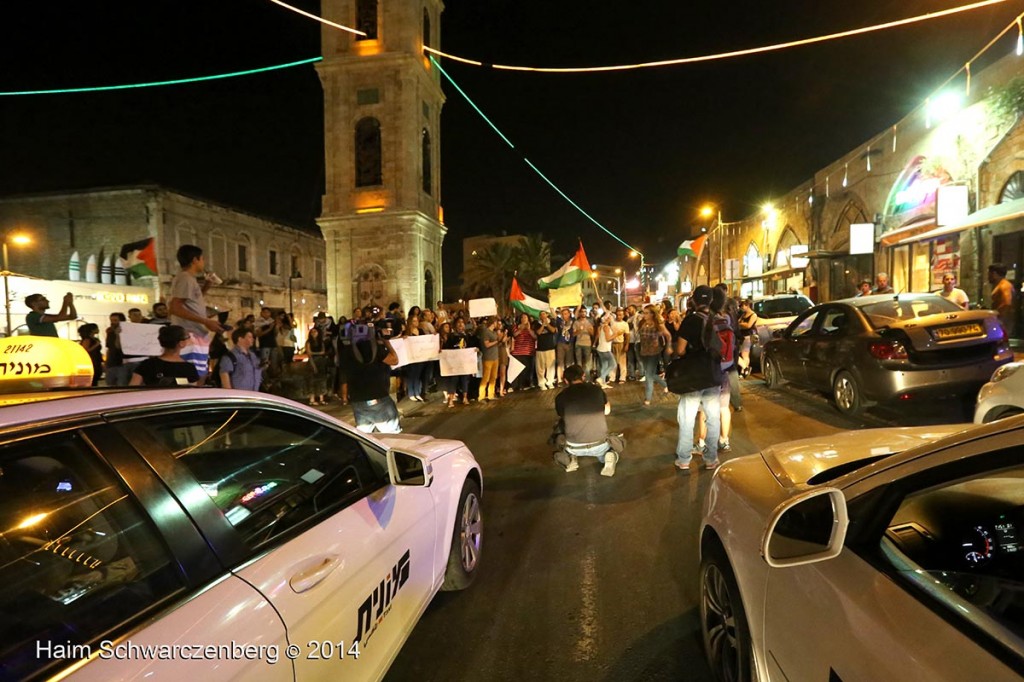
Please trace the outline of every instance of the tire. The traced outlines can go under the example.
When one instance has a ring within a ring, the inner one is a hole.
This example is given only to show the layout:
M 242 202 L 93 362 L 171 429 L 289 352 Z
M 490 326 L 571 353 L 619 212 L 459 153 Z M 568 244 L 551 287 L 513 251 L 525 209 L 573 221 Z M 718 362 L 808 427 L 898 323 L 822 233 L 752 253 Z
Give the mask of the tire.
M 832 397 L 835 405 L 839 412 L 848 416 L 855 416 L 860 414 L 866 405 L 858 382 L 850 372 L 843 370 L 836 375 L 833 381 Z
M 701 627 L 706 657 L 716 682 L 749 682 L 753 679 L 751 637 L 739 590 L 731 567 L 721 547 L 712 544 L 704 554 L 700 566 L 700 607 Z
M 465 589 L 471 585 L 478 572 L 481 555 L 483 532 L 480 498 L 480 487 L 474 480 L 467 478 L 463 486 L 456 513 L 449 556 L 442 590 L 451 591 Z
M 761 362 L 761 370 L 766 386 L 773 389 L 778 387 L 782 383 L 782 379 L 779 373 L 776 361 L 766 355 L 762 355 Z

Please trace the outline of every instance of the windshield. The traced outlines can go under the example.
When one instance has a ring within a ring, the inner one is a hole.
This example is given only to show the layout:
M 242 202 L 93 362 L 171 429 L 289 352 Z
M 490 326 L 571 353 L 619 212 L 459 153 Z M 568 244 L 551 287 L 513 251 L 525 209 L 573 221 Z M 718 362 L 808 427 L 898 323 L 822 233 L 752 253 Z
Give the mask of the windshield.
M 796 296 L 771 299 L 765 299 L 754 302 L 753 308 L 758 317 L 767 318 L 794 317 L 813 306 L 807 298 Z
M 887 327 L 894 323 L 937 314 L 952 312 L 961 312 L 959 306 L 937 295 L 924 295 L 920 296 L 887 300 L 859 307 L 866 316 L 873 328 L 877 329 Z

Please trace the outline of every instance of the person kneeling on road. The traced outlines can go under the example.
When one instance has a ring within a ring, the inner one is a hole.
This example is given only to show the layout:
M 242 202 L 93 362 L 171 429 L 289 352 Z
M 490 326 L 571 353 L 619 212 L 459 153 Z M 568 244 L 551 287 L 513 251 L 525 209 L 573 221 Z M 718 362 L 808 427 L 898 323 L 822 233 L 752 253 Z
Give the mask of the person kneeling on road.
M 570 385 L 559 393 L 555 400 L 556 410 L 561 419 L 564 436 L 560 436 L 556 441 L 561 447 L 554 457 L 569 472 L 576 471 L 578 467 L 577 457 L 596 457 L 604 464 L 600 475 L 613 477 L 623 444 L 621 435 L 608 435 L 606 417 L 610 412 L 610 405 L 604 391 L 596 385 L 584 382 L 584 369 L 575 363 L 564 370 L 564 378 Z

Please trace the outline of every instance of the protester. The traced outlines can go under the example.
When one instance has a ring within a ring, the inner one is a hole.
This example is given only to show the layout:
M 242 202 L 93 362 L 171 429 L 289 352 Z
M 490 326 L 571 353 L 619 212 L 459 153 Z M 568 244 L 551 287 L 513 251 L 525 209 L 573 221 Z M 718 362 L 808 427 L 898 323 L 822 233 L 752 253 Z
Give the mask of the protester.
M 278 346 L 277 341 L 278 332 L 277 321 L 270 307 L 261 307 L 259 318 L 255 321 L 254 330 L 262 365 L 266 367 L 276 360 L 273 356 L 277 353 Z
M 276 343 L 282 354 L 282 361 L 286 366 L 290 366 L 294 359 L 297 338 L 295 333 L 293 320 L 287 312 L 282 311 L 277 315 L 276 335 L 277 333 Z
M 694 446 L 693 437 L 698 408 L 702 408 L 707 420 L 707 434 L 706 451 L 703 455 L 705 467 L 712 470 L 718 466 L 718 440 L 720 433 L 720 395 L 721 391 L 720 340 L 711 321 L 710 305 L 713 298 L 713 290 L 704 284 L 696 287 L 692 296 L 694 310 L 688 313 L 681 324 L 676 349 L 680 367 L 691 371 L 696 380 L 689 381 L 680 395 L 677 411 L 679 434 L 676 450 L 676 468 L 685 473 L 689 474 Z M 674 375 L 666 377 L 672 390 L 677 392 Z M 690 387 L 696 381 L 698 386 Z
M 328 343 L 325 339 L 321 327 L 315 325 L 309 330 L 305 348 L 310 368 L 307 384 L 307 394 L 310 405 L 326 405 L 328 388 L 330 360 L 327 353 Z
M 366 338 L 360 337 L 354 340 L 351 347 L 353 361 L 349 369 L 350 385 L 349 392 L 357 429 L 367 433 L 378 431 L 384 433 L 401 433 L 400 417 L 396 404 L 389 395 L 391 369 L 399 360 L 386 339 L 378 339 L 375 333 Z
M 564 370 L 573 363 L 573 334 L 574 322 L 572 318 L 572 312 L 570 308 L 562 308 L 556 321 L 557 332 L 556 337 L 556 383 L 560 385 L 564 379 Z
M 1006 279 L 1007 267 L 1001 263 L 993 263 L 988 268 L 988 282 L 994 286 L 990 296 L 991 307 L 996 313 L 1007 337 L 1011 337 L 1015 334 L 1016 316 L 1016 310 L 1013 285 Z
M 534 356 L 536 352 L 537 335 L 532 326 L 528 314 L 522 313 L 519 318 L 519 322 L 513 331 L 513 338 L 512 357 L 524 365 L 524 369 L 516 378 L 513 384 L 512 390 L 524 390 L 530 387 L 533 374 L 534 362 Z
M 425 402 L 423 395 L 423 376 L 427 362 L 408 363 L 405 368 L 407 396 L 412 402 Z M 402 337 L 407 338 L 419 336 L 423 333 L 420 328 L 420 317 L 415 311 L 420 310 L 416 307 L 410 311 Z
M 639 353 L 645 381 L 645 394 L 644 405 L 649 406 L 653 397 L 654 384 L 658 383 L 667 390 L 667 385 L 664 379 L 659 376 L 658 368 L 664 350 L 671 342 L 671 336 L 663 322 L 659 311 L 652 305 L 648 305 L 643 308 L 642 318 L 637 328 L 637 333 L 640 340 L 639 345 Z
M 626 318 L 630 330 L 628 338 L 627 351 L 627 380 L 644 380 L 644 370 L 640 350 L 640 337 L 638 331 L 638 327 L 644 317 L 642 309 L 638 310 L 636 306 L 631 305 L 627 307 Z
M 120 338 L 120 323 L 126 321 L 125 314 L 116 311 L 109 316 L 110 325 L 105 334 L 105 345 L 106 349 L 105 362 L 105 382 L 107 386 L 128 386 L 131 373 L 125 363 Z
M 601 476 L 614 476 L 620 454 L 610 445 L 606 417 L 610 412 L 610 404 L 604 391 L 593 384 L 585 383 L 583 367 L 572 365 L 565 370 L 565 377 L 570 384 L 556 396 L 555 407 L 560 418 L 564 439 L 563 456 L 558 457 L 568 473 L 579 469 L 578 457 L 595 457 L 603 464 Z
M 625 309 L 619 308 L 615 313 L 615 318 L 612 324 L 613 337 L 612 342 L 612 353 L 616 369 L 616 383 L 625 383 L 628 375 L 627 368 L 627 354 L 630 330 L 628 322 L 625 319 Z
M 740 302 L 740 314 L 737 323 L 739 328 L 740 352 L 738 364 L 741 376 L 746 377 L 751 374 L 751 364 L 750 355 L 754 338 L 757 333 L 757 323 L 759 318 L 753 308 L 752 299 L 745 299 Z
M 510 345 L 512 340 L 511 333 L 511 326 L 500 318 L 496 320 L 496 330 L 499 338 L 498 351 L 498 365 L 496 385 L 499 397 L 505 397 L 508 383 L 507 381 L 510 353 Z
M 610 313 L 606 313 L 602 316 L 597 332 L 597 341 L 596 348 L 600 364 L 597 382 L 602 388 L 609 388 L 613 379 L 615 370 L 615 362 L 612 350 L 612 344 L 615 334 L 612 324 L 615 317 Z
M 78 327 L 78 331 L 80 339 L 78 343 L 86 350 L 92 362 L 93 368 L 92 386 L 98 385 L 103 373 L 103 362 L 102 345 L 98 339 L 99 329 L 98 325 L 91 323 L 86 323 Z
M 542 390 L 548 390 L 555 387 L 556 380 L 556 344 L 557 328 L 550 318 L 550 314 L 546 311 L 540 311 L 539 320 L 536 326 L 536 340 L 535 363 L 537 385 Z
M 465 320 L 457 317 L 453 330 L 447 337 L 443 349 L 452 350 L 471 348 L 476 347 L 472 339 L 467 333 Z M 456 399 L 461 394 L 461 403 L 469 406 L 469 385 L 470 375 L 448 376 L 448 407 L 453 407 Z
M 478 342 L 482 355 L 482 375 L 478 392 L 478 401 L 489 401 L 494 400 L 497 392 L 496 383 L 498 376 L 499 348 L 504 342 L 499 335 L 497 319 L 493 317 L 487 317 L 478 327 Z
M 55 337 L 59 336 L 55 324 L 57 322 L 73 320 L 77 319 L 77 313 L 74 303 L 74 295 L 70 291 L 62 298 L 62 306 L 58 314 L 49 314 L 45 312 L 49 306 L 49 300 L 42 294 L 31 294 L 25 298 L 25 305 L 31 310 L 26 317 L 26 323 L 30 335 Z
M 201 286 L 196 276 L 204 271 L 205 264 L 202 249 L 197 246 L 186 244 L 179 247 L 176 256 L 181 269 L 172 281 L 169 306 L 172 324 L 184 329 L 189 334 L 189 343 L 183 347 L 182 357 L 194 365 L 200 377 L 204 377 L 208 371 L 209 351 L 209 332 L 217 333 L 224 330 L 217 318 L 208 318 L 204 294 L 212 283 L 207 277 Z
M 594 324 L 588 316 L 584 307 L 580 306 L 577 310 L 577 318 L 573 325 L 573 333 L 575 340 L 574 356 L 575 362 L 583 368 L 584 376 L 589 375 L 593 351 Z
M 139 324 L 146 323 L 147 321 L 144 317 L 140 308 L 130 308 L 128 311 L 128 322 Z
M 202 379 L 194 363 L 183 357 L 182 351 L 191 346 L 194 340 L 192 334 L 181 326 L 172 324 L 161 327 L 158 333 L 158 340 L 163 351 L 159 356 L 147 358 L 134 369 L 129 386 L 170 387 L 184 385 L 196 385 Z M 171 310 L 176 309 L 172 302 Z
M 719 399 L 720 413 L 720 432 L 718 438 L 718 451 L 725 452 L 730 451 L 731 447 L 729 439 L 731 434 L 731 383 L 736 372 L 735 361 L 735 352 L 736 348 L 734 323 L 727 311 L 727 298 L 723 289 L 716 287 L 713 291 L 713 298 L 709 309 L 712 316 L 712 323 L 721 343 L 720 359 L 719 363 L 722 377 Z M 738 393 L 739 388 L 737 383 L 736 389 Z
M 262 381 L 262 372 L 260 359 L 252 349 L 255 343 L 255 337 L 253 332 L 243 328 L 232 330 L 231 337 L 234 348 L 223 354 L 219 362 L 219 374 L 221 386 L 228 389 L 259 391 Z
M 942 276 L 943 288 L 939 291 L 939 295 L 965 310 L 969 309 L 970 305 L 969 298 L 965 291 L 956 287 L 956 276 L 952 273 L 947 273 Z
M 158 302 L 154 304 L 152 311 L 153 317 L 146 321 L 147 323 L 165 325 L 171 324 L 169 309 L 166 303 L 162 302 Z

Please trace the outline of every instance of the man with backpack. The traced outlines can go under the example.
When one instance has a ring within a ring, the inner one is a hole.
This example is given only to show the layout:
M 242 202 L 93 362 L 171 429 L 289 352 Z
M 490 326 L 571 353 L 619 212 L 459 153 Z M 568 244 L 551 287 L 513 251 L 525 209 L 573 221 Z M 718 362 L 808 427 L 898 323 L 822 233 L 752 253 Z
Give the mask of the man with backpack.
M 718 440 L 718 450 L 727 452 L 731 450 L 729 439 L 731 432 L 731 409 L 730 405 L 732 393 L 731 384 L 739 379 L 736 373 L 736 338 L 735 321 L 728 308 L 729 301 L 724 290 L 716 287 L 713 292 L 713 298 L 710 308 L 712 323 L 721 343 L 720 366 L 722 374 L 721 389 L 719 398 L 720 410 L 720 434 Z M 739 388 L 737 382 L 736 388 L 737 394 Z
M 261 359 L 251 350 L 256 340 L 253 330 L 243 327 L 237 327 L 231 334 L 233 349 L 225 351 L 218 363 L 218 372 L 221 387 L 229 389 L 260 391 L 262 379 Z
M 705 413 L 707 428 L 707 445 L 703 457 L 705 469 L 715 469 L 718 465 L 718 443 L 720 432 L 720 416 L 722 341 L 715 328 L 710 307 L 713 300 L 713 291 L 709 286 L 701 285 L 695 288 L 692 297 L 694 309 L 686 315 L 680 326 L 676 349 L 677 359 L 665 370 L 669 390 L 679 395 L 677 418 L 679 429 L 675 465 L 682 473 L 689 474 L 694 445 L 693 440 L 695 422 L 699 407 Z

